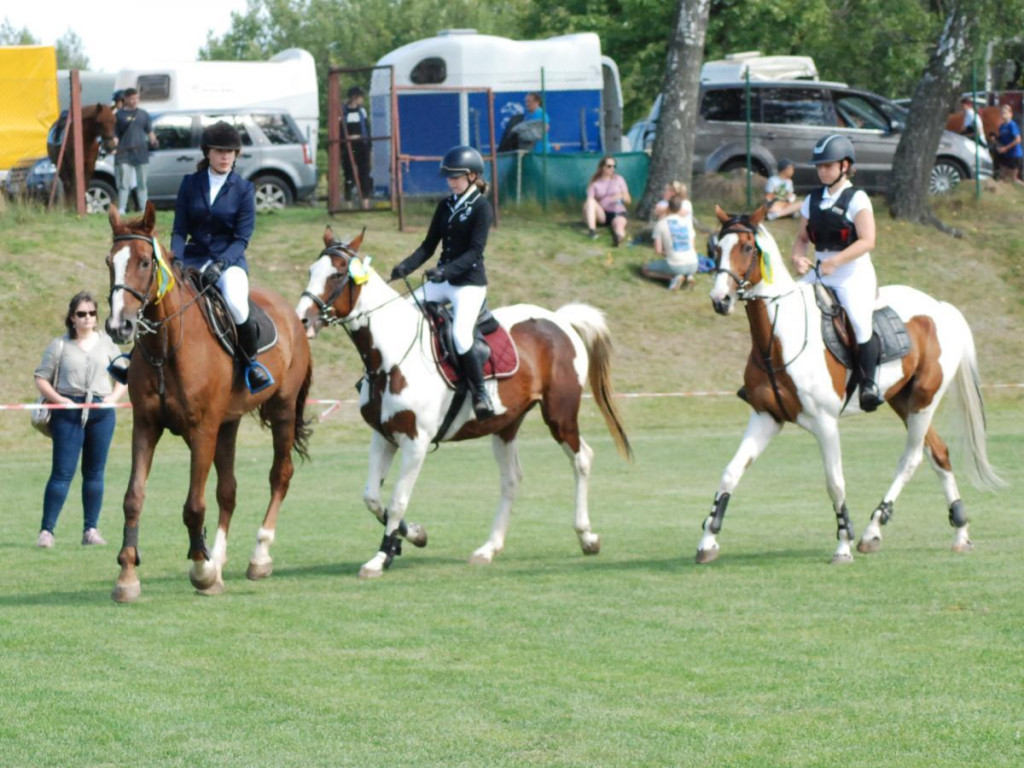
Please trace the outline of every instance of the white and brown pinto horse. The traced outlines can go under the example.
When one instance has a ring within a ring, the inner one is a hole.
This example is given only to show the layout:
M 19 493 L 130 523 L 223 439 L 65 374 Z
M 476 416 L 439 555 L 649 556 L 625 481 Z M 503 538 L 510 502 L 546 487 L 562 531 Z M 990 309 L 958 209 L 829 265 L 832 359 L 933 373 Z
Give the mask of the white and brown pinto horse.
M 740 300 L 745 303 L 753 344 L 744 375 L 746 398 L 753 409 L 739 449 L 725 469 L 698 548 L 697 563 L 708 563 L 719 556 L 718 536 L 729 498 L 743 475 L 787 422 L 795 423 L 815 435 L 822 453 L 828 490 L 837 519 L 839 543 L 831 562 L 852 563 L 853 530 L 847 512 L 838 423 L 841 413 L 860 413 L 857 396 L 846 401 L 849 372 L 823 344 L 820 313 L 811 283 L 793 281 L 775 241 L 762 225 L 763 209 L 750 216 L 729 216 L 717 207 L 720 222 L 716 276 L 710 295 L 716 313 L 727 315 Z M 886 400 L 905 423 L 908 437 L 893 481 L 875 510 L 857 548 L 862 554 L 876 551 L 881 545 L 881 527 L 891 518 L 895 501 L 919 465 L 925 446 L 946 498 L 950 523 L 955 529 L 953 551 L 969 551 L 968 521 L 953 472 L 948 450 L 931 423 L 943 396 L 952 386 L 969 478 L 979 487 L 993 488 L 1002 484 L 987 459 L 984 415 L 973 338 L 965 318 L 957 308 L 906 286 L 886 286 L 879 289 L 878 306 L 891 306 L 905 324 L 912 344 L 907 356 L 878 366 L 877 383 Z
M 593 453 L 578 431 L 578 411 L 587 380 L 620 454 L 631 457 L 629 442 L 612 397 L 610 374 L 610 336 L 601 312 L 584 304 L 569 304 L 554 312 L 530 305 L 503 306 L 492 313 L 517 344 L 519 369 L 510 378 L 485 382 L 496 411 L 495 417 L 477 421 L 468 398 L 443 434 L 439 434 L 454 395 L 437 369 L 428 324 L 419 308 L 388 285 L 357 252 L 363 236 L 345 245 L 335 241 L 329 227 L 324 236 L 325 249 L 309 269 L 309 284 L 295 309 L 313 336 L 325 325 L 341 324 L 349 334 L 365 366 L 359 399 L 362 416 L 372 429 L 368 475 L 363 498 L 367 507 L 387 528 L 379 551 L 360 569 L 360 578 L 379 577 L 400 551 L 400 534 L 422 546 L 422 529 L 403 521 L 416 480 L 432 442 L 458 441 L 490 435 L 501 478 L 501 496 L 489 539 L 472 554 L 471 563 L 488 564 L 503 549 L 512 505 L 522 478 L 516 436 L 528 411 L 538 404 L 551 434 L 569 456 L 575 476 L 575 530 L 584 554 L 597 554 L 601 538 L 592 531 L 588 508 L 588 489 Z M 394 457 L 400 451 L 400 469 L 387 507 L 382 504 L 381 486 Z

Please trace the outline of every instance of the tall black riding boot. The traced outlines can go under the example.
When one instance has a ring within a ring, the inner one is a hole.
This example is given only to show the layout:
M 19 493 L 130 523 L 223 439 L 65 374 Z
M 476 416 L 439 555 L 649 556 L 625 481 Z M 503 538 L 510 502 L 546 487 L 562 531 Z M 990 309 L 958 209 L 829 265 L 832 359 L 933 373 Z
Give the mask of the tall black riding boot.
M 858 363 L 860 374 L 860 407 L 862 411 L 872 412 L 885 402 L 880 394 L 875 379 L 881 348 L 880 341 L 876 335 L 872 335 L 871 340 L 858 346 Z
M 245 381 L 251 393 L 255 394 L 272 385 L 275 381 L 267 368 L 257 361 L 258 329 L 255 321 L 251 316 L 243 323 L 236 326 L 239 349 L 247 364 L 245 371 Z
M 460 365 L 467 382 L 472 398 L 473 408 L 478 420 L 489 418 L 495 415 L 493 405 L 486 391 L 481 363 L 479 359 L 472 351 L 458 355 Z

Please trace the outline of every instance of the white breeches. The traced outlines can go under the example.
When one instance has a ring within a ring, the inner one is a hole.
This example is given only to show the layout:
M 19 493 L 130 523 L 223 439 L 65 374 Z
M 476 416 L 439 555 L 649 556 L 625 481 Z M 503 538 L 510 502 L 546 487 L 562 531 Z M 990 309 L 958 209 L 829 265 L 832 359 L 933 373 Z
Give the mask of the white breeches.
M 247 274 L 241 267 L 231 266 L 224 270 L 219 279 L 217 285 L 224 298 L 235 324 L 240 325 L 247 321 L 249 314 L 249 283 Z
M 851 262 L 841 266 L 834 272 L 821 278 L 822 283 L 834 289 L 840 302 L 848 313 L 858 344 L 868 343 L 872 335 L 872 318 L 877 299 L 877 277 L 869 254 L 865 254 Z M 828 252 L 818 254 L 818 260 L 827 260 L 832 254 Z M 803 281 L 813 281 L 814 273 L 810 271 Z
M 486 296 L 486 286 L 467 285 L 454 286 L 447 282 L 437 283 L 427 282 L 413 293 L 421 301 L 440 302 L 446 300 L 452 304 L 454 317 L 453 328 L 454 343 L 458 354 L 464 354 L 472 349 L 475 325 Z

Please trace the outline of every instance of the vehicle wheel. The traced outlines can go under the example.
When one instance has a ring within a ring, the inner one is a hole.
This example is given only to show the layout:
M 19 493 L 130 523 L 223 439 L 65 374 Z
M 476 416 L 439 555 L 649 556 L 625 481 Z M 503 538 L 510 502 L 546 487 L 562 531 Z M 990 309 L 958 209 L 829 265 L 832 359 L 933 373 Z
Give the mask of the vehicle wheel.
M 738 170 L 746 171 L 746 160 L 742 158 L 736 158 L 726 161 L 718 170 L 719 173 L 726 174 Z M 756 160 L 751 160 L 751 169 L 754 174 L 765 176 L 766 178 L 770 175 L 764 167 Z
M 280 210 L 292 204 L 293 198 L 291 190 L 287 183 L 278 177 L 271 175 L 261 175 L 251 179 L 255 189 L 255 202 L 257 211 L 266 212 Z
M 968 175 L 959 163 L 945 158 L 937 160 L 930 174 L 929 191 L 930 195 L 944 195 L 949 193 Z
M 104 214 L 108 211 L 110 204 L 116 204 L 117 198 L 116 190 L 107 182 L 101 179 L 94 178 L 90 180 L 85 196 L 86 209 L 88 214 Z

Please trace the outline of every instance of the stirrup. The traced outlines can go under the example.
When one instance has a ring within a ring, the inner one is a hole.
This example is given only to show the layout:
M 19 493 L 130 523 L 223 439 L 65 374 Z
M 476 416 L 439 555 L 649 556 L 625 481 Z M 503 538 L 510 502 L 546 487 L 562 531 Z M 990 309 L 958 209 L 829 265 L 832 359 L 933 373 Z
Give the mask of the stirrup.
M 486 394 L 478 396 L 474 395 L 472 399 L 473 410 L 477 420 L 482 420 L 493 417 L 495 413 L 493 405 L 488 396 Z
M 868 382 L 860 384 L 860 396 L 859 401 L 861 410 L 865 412 L 874 412 L 881 405 L 885 402 L 879 393 L 877 386 L 872 382 Z
M 266 367 L 261 363 L 256 360 L 251 360 L 245 370 L 245 382 L 251 394 L 257 394 L 275 383 L 274 378 Z
M 131 352 L 123 353 L 113 359 L 107 367 L 107 372 L 114 381 L 123 385 L 127 385 L 128 381 L 128 368 L 130 364 L 131 356 Z M 120 362 L 123 358 L 126 362 L 122 364 Z

